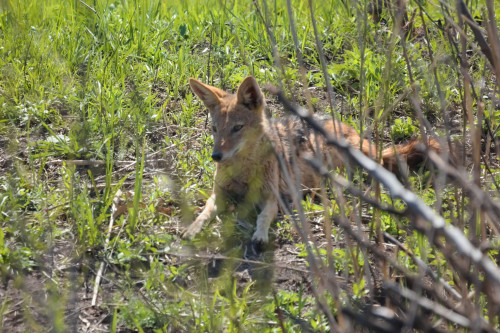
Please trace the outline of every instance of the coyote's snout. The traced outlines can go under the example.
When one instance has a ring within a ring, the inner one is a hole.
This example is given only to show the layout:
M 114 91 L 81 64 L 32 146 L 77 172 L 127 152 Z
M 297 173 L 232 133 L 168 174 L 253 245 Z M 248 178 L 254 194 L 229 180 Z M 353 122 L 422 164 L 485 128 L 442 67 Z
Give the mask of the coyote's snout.
M 269 119 L 265 113 L 265 102 L 264 97 L 254 77 L 246 77 L 234 95 L 190 78 L 191 89 L 204 103 L 211 115 L 214 145 L 211 157 L 217 162 L 215 174 L 213 191 L 202 212 L 186 230 L 183 236 L 191 237 L 200 231 L 204 223 L 227 209 L 229 201 L 243 204 L 258 208 L 259 212 L 252 240 L 261 243 L 268 242 L 268 230 L 271 222 L 278 214 L 278 201 L 275 193 L 288 194 L 289 190 L 278 162 L 278 158 L 285 163 L 286 173 L 293 179 L 299 179 L 305 189 L 319 188 L 320 178 L 302 156 L 317 156 L 317 149 L 323 156 L 323 161 L 330 161 L 332 167 L 343 167 L 343 159 L 336 149 L 326 145 L 324 139 L 311 131 L 293 117 L 286 117 L 276 120 Z M 405 160 L 414 165 L 425 159 L 425 155 L 417 150 L 418 141 L 414 140 L 406 144 L 387 148 L 382 153 L 382 162 L 385 167 L 394 172 L 398 171 L 397 155 L 401 160 Z M 359 136 L 354 129 L 340 122 L 327 119 L 322 121 L 325 129 L 333 132 L 334 128 L 354 147 L 361 147 L 363 154 L 374 157 L 379 156 L 374 145 Z M 430 149 L 439 150 L 441 146 L 433 139 L 428 142 Z

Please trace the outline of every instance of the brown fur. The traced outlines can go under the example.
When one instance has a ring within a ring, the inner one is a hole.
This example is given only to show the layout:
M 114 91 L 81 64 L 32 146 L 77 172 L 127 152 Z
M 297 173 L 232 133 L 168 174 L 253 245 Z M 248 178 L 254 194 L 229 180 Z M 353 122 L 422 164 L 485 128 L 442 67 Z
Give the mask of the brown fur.
M 265 99 L 254 77 L 247 77 L 241 84 L 234 96 L 219 89 L 190 78 L 190 85 L 193 91 L 206 105 L 211 115 L 214 139 L 214 147 L 212 158 L 217 161 L 214 182 L 213 193 L 207 202 L 203 211 L 184 233 L 184 237 L 192 237 L 200 231 L 204 223 L 219 213 L 228 209 L 228 201 L 260 209 L 253 241 L 264 243 L 268 241 L 268 231 L 271 221 L 276 217 L 278 210 L 278 202 L 275 193 L 287 194 L 290 190 L 279 164 L 278 158 L 283 161 L 287 172 L 293 180 L 298 178 L 305 189 L 319 188 L 321 178 L 302 156 L 317 156 L 316 151 L 321 152 L 321 158 L 333 167 L 344 167 L 343 158 L 334 147 L 327 146 L 323 138 L 307 128 L 298 119 L 287 117 L 277 120 L 270 120 L 265 113 Z M 397 157 L 413 165 L 421 161 L 426 157 L 416 148 L 420 141 L 415 140 L 408 143 L 385 149 L 382 153 L 382 164 L 388 169 L 396 173 L 399 169 Z M 365 155 L 376 158 L 377 154 L 376 147 L 367 140 L 361 138 L 353 128 L 335 120 L 335 133 L 340 133 L 353 147 L 360 147 Z M 323 121 L 326 129 L 334 134 L 334 121 L 330 119 Z M 430 149 L 439 150 L 439 144 L 433 140 L 429 140 Z

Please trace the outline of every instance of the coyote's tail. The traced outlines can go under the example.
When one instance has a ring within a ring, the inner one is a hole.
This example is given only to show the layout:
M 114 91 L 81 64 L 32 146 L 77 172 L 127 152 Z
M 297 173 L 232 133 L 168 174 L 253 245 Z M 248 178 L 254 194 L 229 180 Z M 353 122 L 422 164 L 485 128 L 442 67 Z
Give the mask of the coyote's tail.
M 402 167 L 405 161 L 410 169 L 416 169 L 421 163 L 425 161 L 427 156 L 424 141 L 420 139 L 415 139 L 406 143 L 386 148 L 382 152 L 382 163 L 385 168 L 399 176 Z M 442 149 L 440 143 L 434 139 L 429 138 L 427 144 L 427 149 L 440 153 Z

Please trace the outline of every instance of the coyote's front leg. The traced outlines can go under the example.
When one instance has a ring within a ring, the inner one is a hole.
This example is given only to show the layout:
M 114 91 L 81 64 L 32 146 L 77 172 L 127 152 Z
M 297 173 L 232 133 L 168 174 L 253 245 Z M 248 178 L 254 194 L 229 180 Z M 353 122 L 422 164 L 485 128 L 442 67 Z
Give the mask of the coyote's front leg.
M 195 220 L 184 232 L 182 236 L 185 238 L 191 238 L 200 232 L 205 222 L 212 220 L 216 216 L 217 212 L 216 199 L 216 193 L 214 192 L 207 201 L 203 210 L 199 216 Z
M 263 175 L 264 177 L 264 182 L 265 186 L 261 189 L 260 194 L 264 201 L 260 203 L 261 211 L 257 218 L 256 225 L 256 229 L 252 237 L 252 242 L 259 247 L 267 243 L 269 239 L 268 235 L 271 222 L 277 217 L 278 211 L 278 200 L 276 197 L 279 187 L 279 167 L 276 160 L 272 160 L 271 163 L 267 164 Z
M 252 242 L 262 245 L 268 243 L 268 235 L 271 222 L 276 218 L 278 211 L 278 203 L 276 198 L 272 194 L 264 204 L 264 206 L 261 212 L 258 216 L 256 224 L 256 229 L 252 237 Z

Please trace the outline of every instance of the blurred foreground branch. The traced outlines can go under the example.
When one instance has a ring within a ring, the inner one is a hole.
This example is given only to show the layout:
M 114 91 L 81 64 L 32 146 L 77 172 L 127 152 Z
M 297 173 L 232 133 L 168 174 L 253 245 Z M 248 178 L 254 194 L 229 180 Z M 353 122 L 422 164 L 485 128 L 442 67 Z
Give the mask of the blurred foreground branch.
M 338 136 L 334 136 L 325 130 L 317 120 L 304 109 L 293 104 L 286 98 L 282 91 L 275 88 L 269 90 L 277 96 L 279 101 L 286 107 L 284 108 L 308 123 L 315 132 L 319 133 L 325 138 L 328 145 L 334 146 L 358 165 L 367 171 L 368 174 L 387 188 L 392 196 L 403 200 L 408 206 L 408 210 L 416 217 L 420 218 L 428 223 L 430 228 L 427 234 L 431 242 L 435 242 L 438 235 L 442 235 L 451 246 L 461 255 L 480 267 L 484 272 L 487 278 L 493 282 L 498 287 L 500 287 L 500 270 L 494 263 L 469 241 L 459 229 L 452 225 L 446 225 L 444 218 L 437 214 L 411 191 L 405 188 L 398 180 L 394 174 L 384 168 L 373 160 L 366 156 L 359 150 L 352 146 L 343 138 Z

